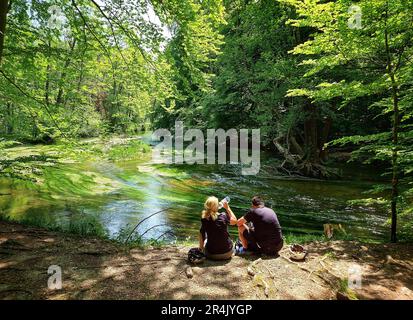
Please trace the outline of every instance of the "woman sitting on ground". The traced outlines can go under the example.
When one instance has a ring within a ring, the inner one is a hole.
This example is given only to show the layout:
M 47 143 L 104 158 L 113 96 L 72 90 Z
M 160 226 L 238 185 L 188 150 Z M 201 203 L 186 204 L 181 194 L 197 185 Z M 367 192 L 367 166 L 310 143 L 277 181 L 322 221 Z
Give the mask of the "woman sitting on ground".
M 209 197 L 204 204 L 204 209 L 202 212 L 200 235 L 200 241 L 199 245 L 201 250 L 203 250 L 207 258 L 214 260 L 225 260 L 231 258 L 233 251 L 233 245 L 228 232 L 228 225 L 236 225 L 238 220 L 230 208 L 227 202 L 223 202 L 223 206 L 227 213 L 219 213 L 219 200 L 215 197 Z

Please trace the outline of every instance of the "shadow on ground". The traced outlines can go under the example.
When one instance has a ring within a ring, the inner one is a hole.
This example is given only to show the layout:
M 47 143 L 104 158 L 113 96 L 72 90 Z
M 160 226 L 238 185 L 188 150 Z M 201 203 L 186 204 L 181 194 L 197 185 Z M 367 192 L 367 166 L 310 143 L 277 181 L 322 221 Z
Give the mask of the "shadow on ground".
M 186 259 L 188 248 L 175 246 L 161 248 L 127 250 L 113 243 L 96 239 L 71 236 L 6 222 L 0 222 L 0 299 L 334 299 L 342 281 L 346 281 L 349 267 L 357 263 L 363 270 L 362 287 L 356 291 L 357 297 L 368 299 L 413 299 L 413 258 L 412 245 L 364 245 L 353 242 L 312 243 L 308 247 L 310 253 L 308 259 L 301 263 L 291 262 L 288 258 L 288 248 L 283 249 L 279 258 L 258 257 L 254 256 L 236 257 L 224 262 L 206 261 L 200 266 L 191 266 L 193 277 L 189 279 L 186 273 L 188 266 Z M 47 272 L 50 265 L 59 265 L 62 269 L 63 288 L 59 290 L 49 290 L 47 284 L 50 276 Z

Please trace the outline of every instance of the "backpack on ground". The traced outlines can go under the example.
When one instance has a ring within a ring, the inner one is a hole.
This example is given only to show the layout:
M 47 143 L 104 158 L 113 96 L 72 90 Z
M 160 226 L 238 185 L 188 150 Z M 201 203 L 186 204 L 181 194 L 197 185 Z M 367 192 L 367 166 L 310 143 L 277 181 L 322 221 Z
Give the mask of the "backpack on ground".
M 191 248 L 188 253 L 188 262 L 194 264 L 198 264 L 203 262 L 206 258 L 205 254 L 198 248 Z

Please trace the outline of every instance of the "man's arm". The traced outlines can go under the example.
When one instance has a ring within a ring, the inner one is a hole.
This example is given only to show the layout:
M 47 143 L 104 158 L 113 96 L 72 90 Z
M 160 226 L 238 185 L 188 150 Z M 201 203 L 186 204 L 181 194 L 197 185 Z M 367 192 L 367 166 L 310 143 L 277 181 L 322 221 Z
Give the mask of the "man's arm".
M 247 219 L 246 221 L 245 217 L 241 217 L 239 220 L 238 218 L 237 225 L 239 227 L 246 224 L 247 223 Z
M 237 225 L 238 227 L 245 226 L 248 230 L 248 228 L 246 224 L 253 221 L 253 211 L 250 209 L 244 216 L 239 219 L 238 218 Z

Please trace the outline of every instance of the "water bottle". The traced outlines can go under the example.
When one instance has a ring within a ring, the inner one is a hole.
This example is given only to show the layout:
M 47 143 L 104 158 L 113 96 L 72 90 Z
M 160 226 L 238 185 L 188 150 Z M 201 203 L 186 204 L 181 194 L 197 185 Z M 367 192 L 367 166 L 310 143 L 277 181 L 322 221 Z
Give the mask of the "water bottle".
M 223 207 L 223 205 L 225 202 L 228 203 L 230 202 L 230 198 L 231 197 L 227 196 L 219 202 L 219 206 L 218 209 L 222 209 Z

